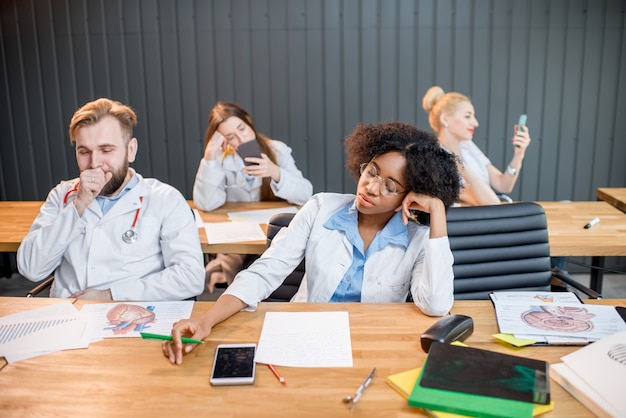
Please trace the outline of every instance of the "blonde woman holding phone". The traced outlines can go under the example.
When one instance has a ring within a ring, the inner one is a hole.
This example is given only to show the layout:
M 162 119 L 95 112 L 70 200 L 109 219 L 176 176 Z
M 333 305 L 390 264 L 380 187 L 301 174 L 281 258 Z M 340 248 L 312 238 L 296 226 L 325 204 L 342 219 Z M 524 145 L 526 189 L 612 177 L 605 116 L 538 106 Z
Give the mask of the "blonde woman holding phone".
M 457 92 L 445 92 L 440 86 L 433 86 L 424 95 L 422 103 L 424 110 L 428 113 L 430 126 L 437 134 L 440 144 L 450 152 L 459 156 L 459 171 L 463 179 L 463 185 L 460 195 L 460 199 L 463 203 L 471 205 L 486 205 L 499 204 L 500 200 L 496 192 L 503 193 L 510 193 L 513 189 L 519 176 L 526 150 L 531 141 L 527 126 L 521 126 L 515 125 L 511 141 L 513 145 L 514 155 L 504 172 L 495 167 L 473 141 L 475 130 L 479 125 L 472 102 L 467 96 Z

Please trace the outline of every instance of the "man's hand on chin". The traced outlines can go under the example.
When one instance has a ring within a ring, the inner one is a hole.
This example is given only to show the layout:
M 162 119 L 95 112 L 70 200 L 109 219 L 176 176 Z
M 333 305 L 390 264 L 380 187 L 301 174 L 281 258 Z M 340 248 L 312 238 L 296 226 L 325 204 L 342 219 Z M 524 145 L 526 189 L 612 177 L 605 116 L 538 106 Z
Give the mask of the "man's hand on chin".
M 72 298 L 91 300 L 112 300 L 112 295 L 110 289 L 101 290 L 93 289 L 85 289 L 71 295 Z

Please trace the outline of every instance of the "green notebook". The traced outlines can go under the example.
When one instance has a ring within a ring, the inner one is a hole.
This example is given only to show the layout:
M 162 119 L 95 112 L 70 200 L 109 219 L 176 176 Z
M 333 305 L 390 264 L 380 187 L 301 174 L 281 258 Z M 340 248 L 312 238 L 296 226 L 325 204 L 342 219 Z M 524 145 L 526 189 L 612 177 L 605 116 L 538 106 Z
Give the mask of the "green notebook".
M 431 384 L 433 375 L 443 377 L 437 384 L 445 386 L 449 377 L 441 367 L 441 359 L 445 357 L 450 358 L 453 363 L 469 362 L 472 367 L 476 367 L 476 350 L 480 351 L 480 362 L 478 366 L 484 365 L 486 369 L 492 368 L 509 367 L 514 364 L 511 360 L 522 358 L 499 353 L 471 348 L 457 347 L 435 342 L 431 347 L 424 363 L 419 377 L 409 397 L 408 402 L 409 406 L 474 416 L 489 417 L 532 417 L 534 403 L 466 392 L 468 390 L 475 392 L 476 388 L 471 387 L 472 376 L 468 379 L 464 378 L 466 383 L 461 387 L 453 379 L 452 386 L 465 391 L 443 389 L 423 386 L 422 382 L 424 375 L 430 373 Z M 538 387 L 547 384 L 548 392 L 547 398 L 549 402 L 549 378 L 546 374 L 540 378 L 542 382 Z M 479 391 L 485 391 L 484 386 L 477 385 Z M 507 361 L 502 363 L 503 355 Z M 540 372 L 544 366 L 540 364 Z M 497 363 L 499 367 L 492 367 Z M 455 368 L 459 367 L 455 364 Z

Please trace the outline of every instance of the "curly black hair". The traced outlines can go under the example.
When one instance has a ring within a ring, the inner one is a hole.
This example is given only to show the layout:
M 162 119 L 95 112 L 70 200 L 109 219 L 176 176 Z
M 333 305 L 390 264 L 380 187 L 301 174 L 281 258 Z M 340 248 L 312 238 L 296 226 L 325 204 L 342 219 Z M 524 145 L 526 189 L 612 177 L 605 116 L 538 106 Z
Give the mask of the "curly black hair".
M 438 198 L 443 202 L 446 209 L 459 200 L 460 178 L 457 167 L 457 160 L 455 156 L 442 148 L 434 135 L 407 123 L 394 121 L 390 122 L 367 124 L 359 124 L 351 134 L 344 141 L 347 158 L 346 165 L 352 177 L 358 181 L 360 174 L 360 165 L 365 162 L 369 162 L 375 157 L 390 152 L 398 152 L 406 158 L 407 163 L 405 176 L 408 183 L 408 190 Z

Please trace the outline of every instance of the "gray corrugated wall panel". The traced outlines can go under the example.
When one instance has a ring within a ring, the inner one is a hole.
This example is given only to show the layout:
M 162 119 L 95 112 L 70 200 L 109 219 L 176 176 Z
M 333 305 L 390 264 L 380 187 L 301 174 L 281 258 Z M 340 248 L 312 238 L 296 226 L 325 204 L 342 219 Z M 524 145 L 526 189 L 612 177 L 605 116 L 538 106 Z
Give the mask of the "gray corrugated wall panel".
M 577 15 L 582 15 L 583 46 L 582 67 L 580 82 L 580 106 L 577 112 L 571 115 L 563 114 L 563 123 L 578 123 L 578 134 L 576 139 L 574 159 L 568 162 L 573 169 L 566 174 L 571 174 L 572 180 L 570 184 L 572 200 L 583 200 L 582 196 L 588 195 L 591 188 L 591 175 L 593 168 L 593 158 L 597 144 L 596 140 L 598 117 L 598 109 L 600 101 L 599 93 L 602 57 L 602 38 L 604 21 L 605 5 L 601 3 L 600 7 L 585 8 L 581 11 L 571 11 Z M 589 118 L 594 123 L 581 123 L 582 118 Z
M 435 15 L 433 1 L 425 1 L 416 3 L 417 13 L 415 24 L 416 47 L 415 51 L 416 73 L 417 85 L 415 95 L 418 111 L 418 116 L 416 120 L 416 125 L 422 129 L 429 130 L 428 116 L 422 108 L 421 100 L 427 89 L 432 85 L 441 82 L 436 77 L 436 64 L 433 58 L 435 53 L 434 44 L 434 29 Z
M 53 9 L 49 8 L 49 3 L 36 9 L 36 15 L 38 30 L 37 36 L 40 47 L 41 64 L 43 83 L 43 97 L 45 112 L 45 130 L 44 137 L 49 136 L 49 143 L 47 150 L 51 168 L 48 179 L 41 182 L 40 187 L 45 187 L 48 180 L 70 178 L 74 172 L 75 162 L 74 153 L 66 133 L 68 122 L 64 121 L 63 106 L 59 73 L 59 60 L 55 29 Z
M 271 117 L 271 92 L 272 86 L 267 82 L 270 78 L 271 69 L 268 55 L 268 51 L 270 47 L 268 35 L 269 21 L 268 19 L 269 15 L 267 1 L 251 1 L 250 6 L 251 10 L 250 15 L 255 18 L 250 19 L 250 41 L 252 58 L 251 63 L 251 82 L 252 104 L 250 110 L 253 114 L 254 119 L 258 121 L 269 121 Z M 273 131 L 272 127 L 267 123 L 263 128 L 262 132 L 269 132 Z
M 181 102 L 181 115 L 183 122 L 183 130 L 177 134 L 182 138 L 183 148 L 183 160 L 180 172 L 184 174 L 181 190 L 186 188 L 186 184 L 193 183 L 197 167 L 189 162 L 197 159 L 201 152 L 203 143 L 198 131 L 205 122 L 207 116 L 199 105 L 199 99 L 198 82 L 200 77 L 198 73 L 198 58 L 197 53 L 198 47 L 196 41 L 197 23 L 193 0 L 178 0 L 177 5 L 178 25 L 180 29 L 178 37 L 178 46 L 180 58 L 178 62 L 180 74 Z
M 527 72 L 525 76 L 526 83 L 523 95 L 522 107 L 532 124 L 531 135 L 533 142 L 526 152 L 526 161 L 541 162 L 541 128 L 543 124 L 544 105 L 543 96 L 545 89 L 545 63 L 547 47 L 545 40 L 547 33 L 547 17 L 545 0 L 532 0 L 526 4 L 529 10 L 526 30 L 528 37 L 528 45 L 524 55 L 527 60 L 526 66 Z M 521 196 L 520 189 L 528 196 L 539 196 L 539 185 L 541 181 L 541 174 L 539 169 L 528 169 L 528 165 L 521 172 L 518 179 L 518 184 L 512 195 L 517 199 Z
M 286 81 L 288 89 L 288 103 L 289 107 L 286 114 L 289 121 L 289 134 L 283 137 L 292 149 L 294 158 L 298 161 L 299 168 L 308 173 L 306 156 L 307 130 L 307 122 L 312 116 L 311 110 L 307 106 L 307 74 L 309 70 L 314 71 L 314 66 L 309 67 L 307 60 L 307 44 L 306 40 L 308 33 L 306 25 L 306 9 L 304 0 L 291 0 L 286 2 L 287 12 L 287 29 L 288 33 L 287 52 L 287 69 L 288 77 Z
M 566 1 L 551 1 L 547 19 L 548 30 L 545 41 L 547 45 L 545 61 L 545 87 L 543 91 L 543 97 L 544 103 L 542 115 L 543 123 L 539 131 L 535 130 L 533 123 L 530 119 L 528 124 L 530 129 L 541 148 L 541 160 L 538 166 L 540 182 L 538 200 L 568 199 L 561 191 L 557 191 L 556 186 L 557 171 L 559 162 L 558 141 L 561 125 L 561 110 L 564 72 L 568 70 L 563 63 L 566 40 L 566 23 L 563 17 L 566 12 Z M 524 169 L 528 171 L 529 161 L 525 161 L 526 165 Z
M 609 125 L 612 129 L 611 134 L 611 143 L 606 145 L 611 148 L 611 170 L 609 178 L 608 185 L 613 187 L 622 186 L 626 183 L 626 167 L 623 156 L 626 155 L 626 140 L 624 140 L 624 132 L 626 132 L 626 105 L 626 100 L 620 100 L 618 99 L 613 114 L 613 122 Z M 615 97 L 620 98 L 626 97 L 626 78 L 624 74 L 626 70 L 626 32 L 624 19 L 618 22 L 619 27 L 616 41 L 620 43 L 619 56 L 619 74 L 617 82 Z M 622 2 L 620 10 L 621 14 L 618 16 L 624 16 L 625 10 L 624 2 Z
M 0 5 L 2 63 L 0 113 L 0 191 L 2 199 L 43 199 L 54 183 L 77 174 L 74 154 L 67 137 L 67 123 L 77 107 L 104 94 L 132 105 L 139 115 L 139 124 L 135 131 L 141 149 L 134 165 L 140 173 L 170 182 L 190 198 L 194 175 L 200 158 L 209 110 L 217 100 L 236 101 L 249 110 L 262 133 L 290 144 L 298 164 L 317 190 L 354 192 L 354 181 L 345 174 L 342 140 L 358 123 L 400 119 L 428 129 L 427 115 L 421 109 L 421 97 L 432 84 L 471 95 L 481 124 L 474 139 L 498 168 L 504 169 L 512 157 L 510 138 L 519 113 L 527 112 L 532 139 L 513 198 L 526 200 L 595 199 L 596 186 L 626 186 L 625 153 L 626 114 L 624 0 L 504 0 L 389 0 L 295 0 L 160 0 L 51 0 L 44 2 L 5 0 Z
M 319 190 L 325 188 L 326 179 L 323 174 L 328 170 L 325 157 L 324 130 L 324 98 L 325 92 L 324 87 L 324 15 L 323 0 L 305 1 L 306 13 L 306 65 L 306 105 L 308 116 L 306 122 L 306 131 L 303 146 L 294 150 L 294 157 L 298 162 L 303 161 L 307 163 L 299 169 L 311 172 L 313 167 L 322 175 L 311 178 L 314 189 Z
M 397 113 L 396 118 L 400 120 L 413 121 L 417 124 L 417 118 L 421 109 L 415 99 L 421 93 L 417 91 L 417 58 L 415 53 L 417 46 L 415 32 L 415 21 L 417 14 L 417 3 L 411 0 L 398 0 L 398 40 L 398 82 L 393 93 L 397 102 Z
M 160 50 L 163 72 L 163 89 L 164 115 L 165 127 L 164 138 L 167 160 L 166 158 L 167 175 L 170 184 L 182 190 L 189 182 L 193 182 L 193 178 L 189 179 L 186 175 L 185 149 L 187 145 L 184 137 L 183 114 L 185 110 L 183 106 L 182 67 L 181 62 L 180 39 L 183 31 L 179 17 L 179 7 L 184 7 L 185 3 L 173 2 L 159 2 L 159 17 L 160 31 L 163 35 Z
M 290 126 L 289 112 L 290 108 L 289 97 L 289 89 L 288 42 L 289 32 L 287 28 L 287 12 L 288 2 L 284 0 L 268 0 L 268 6 L 269 50 L 266 55 L 269 59 L 271 93 L 270 97 L 271 117 L 268 124 L 256 119 L 260 130 L 267 135 L 290 145 L 292 140 L 289 136 Z
M 615 94 L 616 86 L 610 80 L 618 79 L 620 70 L 621 32 L 623 28 L 620 10 L 616 4 L 608 4 L 604 16 L 603 41 L 600 47 L 602 51 L 602 58 L 600 74 L 599 96 L 606 99 L 600 101 L 597 109 L 596 140 L 590 187 L 584 193 L 595 193 L 596 188 L 609 184 L 611 168 L 611 149 L 614 138 L 613 123 L 617 101 Z M 625 173 L 622 178 L 626 178 Z M 626 123 L 621 126 L 625 127 Z
M 361 104 L 364 96 L 361 87 L 362 72 L 361 67 L 361 48 L 360 35 L 361 31 L 360 22 L 361 4 L 359 0 L 343 0 L 342 5 L 342 25 L 341 64 L 342 124 L 343 137 L 347 136 L 362 119 Z M 339 190 L 348 192 L 353 191 L 355 182 L 349 175 L 345 175 L 340 178 L 342 182 Z
M 595 52 L 588 51 L 586 47 L 580 48 L 584 44 L 585 34 L 585 23 L 580 0 L 565 3 L 566 22 L 563 69 L 559 82 L 563 88 L 561 93 L 559 115 L 561 140 L 558 144 L 558 157 L 555 161 L 557 165 L 557 181 L 556 185 L 558 199 L 575 200 L 573 183 L 577 181 L 575 162 L 580 144 L 587 141 L 582 136 L 580 121 L 575 115 L 579 115 L 583 104 L 584 90 L 583 86 L 585 82 L 583 67 L 572 65 L 576 62 L 583 62 L 587 58 L 591 58 Z M 593 89 L 587 92 L 592 95 L 596 92 Z M 566 86 L 578 86 L 570 89 Z
M 342 24 L 341 13 L 341 3 L 334 0 L 324 0 L 323 5 L 324 13 L 323 17 L 325 26 L 322 34 L 324 55 L 322 59 L 323 82 L 322 89 L 324 93 L 322 106 L 319 110 L 321 117 L 316 123 L 320 125 L 321 137 L 309 146 L 314 147 L 318 144 L 323 147 L 320 164 L 326 165 L 326 169 L 323 173 L 319 173 L 318 181 L 325 185 L 328 191 L 338 192 L 342 191 L 343 178 L 345 174 L 344 168 L 344 153 L 336 151 L 342 146 L 344 131 L 342 127 L 343 114 L 342 97 L 342 70 L 341 28 Z M 312 167 L 317 167 L 318 162 L 313 160 Z

